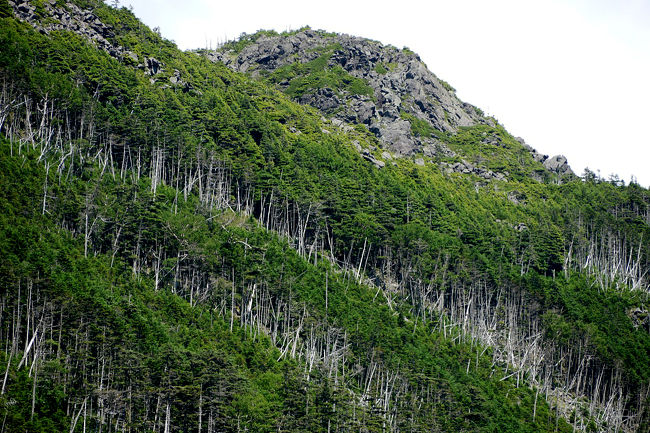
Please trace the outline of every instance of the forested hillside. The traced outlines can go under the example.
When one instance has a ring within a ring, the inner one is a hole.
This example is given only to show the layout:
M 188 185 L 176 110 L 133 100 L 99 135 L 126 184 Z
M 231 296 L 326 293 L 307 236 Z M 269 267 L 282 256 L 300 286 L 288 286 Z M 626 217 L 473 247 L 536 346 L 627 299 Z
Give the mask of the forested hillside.
M 579 178 L 562 161 L 539 154 L 479 110 L 458 100 L 451 87 L 423 69 L 415 54 L 360 39 L 312 31 L 248 34 L 216 51 L 184 52 L 139 21 L 127 8 L 113 8 L 97 0 L 0 1 L 0 401 L 1 432 L 358 432 L 482 431 L 491 432 L 650 431 L 650 190 L 586 172 Z M 311 45 L 292 44 L 300 55 L 265 58 L 265 49 L 303 38 L 319 40 Z

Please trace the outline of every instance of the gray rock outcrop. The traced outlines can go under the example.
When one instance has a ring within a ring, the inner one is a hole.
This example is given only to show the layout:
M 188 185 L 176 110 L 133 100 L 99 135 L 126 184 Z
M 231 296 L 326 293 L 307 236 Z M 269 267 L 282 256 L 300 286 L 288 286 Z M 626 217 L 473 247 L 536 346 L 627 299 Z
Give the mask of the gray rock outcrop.
M 84 9 L 71 2 L 64 3 L 54 0 L 45 0 L 39 3 L 37 9 L 36 2 L 23 0 L 7 0 L 16 18 L 29 24 L 42 34 L 48 34 L 54 31 L 70 31 L 80 36 L 96 47 L 128 65 L 138 68 L 149 77 L 152 84 L 157 82 L 156 76 L 165 73 L 165 64 L 154 57 L 138 56 L 138 54 L 123 47 L 115 42 L 115 29 L 109 25 L 105 24 L 92 10 Z M 184 92 L 192 89 L 192 85 L 182 80 L 178 70 L 174 70 L 173 74 L 165 86 L 180 86 Z
M 28 23 L 42 33 L 48 34 L 53 31 L 64 30 L 76 33 L 113 57 L 120 58 L 128 57 L 133 60 L 136 55 L 120 46 L 114 44 L 109 40 L 115 36 L 114 29 L 101 21 L 92 11 L 81 8 L 74 3 L 68 2 L 62 5 L 55 0 L 45 0 L 41 2 L 42 9 L 39 13 L 35 4 L 29 1 L 7 0 L 17 18 Z
M 544 161 L 543 164 L 546 169 L 552 172 L 556 173 L 560 175 L 572 175 L 574 174 L 572 170 L 568 164 L 566 157 L 562 155 L 556 155 L 549 158 Z
M 562 155 L 556 155 L 552 157 L 540 153 L 535 149 L 529 145 L 520 137 L 514 138 L 528 151 L 534 160 L 542 164 L 546 170 L 561 176 L 568 175 L 574 175 L 574 173 L 569 165 L 566 157 Z M 533 173 L 532 177 L 539 181 L 543 181 L 543 177 L 538 173 Z
M 333 51 L 327 60 L 329 68 L 340 67 L 351 76 L 364 80 L 372 90 L 373 95 L 362 95 L 322 88 L 301 95 L 298 100 L 302 103 L 312 105 L 332 117 L 346 122 L 366 124 L 385 147 L 398 156 L 407 156 L 422 152 L 424 147 L 445 146 L 433 138 L 415 136 L 411 130 L 411 123 L 406 116 L 427 122 L 431 127 L 443 132 L 455 132 L 459 127 L 492 122 L 480 115 L 474 107 L 459 100 L 451 88 L 429 71 L 417 55 L 407 50 L 401 50 L 370 40 L 347 35 L 334 35 L 308 29 L 289 36 L 261 36 L 239 52 L 223 49 L 209 53 L 209 58 L 216 62 L 222 62 L 235 71 L 259 75 L 295 63 L 307 63 L 318 58 L 328 49 Z M 288 80 L 278 84 L 284 89 L 290 84 Z
M 500 172 L 495 172 L 480 166 L 477 166 L 464 160 L 453 163 L 442 162 L 439 164 L 444 173 L 450 173 L 473 174 L 486 180 L 498 180 L 502 181 L 506 180 L 509 175 L 508 171 Z

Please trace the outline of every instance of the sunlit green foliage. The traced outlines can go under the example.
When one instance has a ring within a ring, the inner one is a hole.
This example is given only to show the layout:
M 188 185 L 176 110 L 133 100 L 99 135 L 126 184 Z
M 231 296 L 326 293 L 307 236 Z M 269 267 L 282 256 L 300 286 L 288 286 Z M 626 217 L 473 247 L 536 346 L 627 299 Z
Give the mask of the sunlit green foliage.
M 649 378 L 650 335 L 630 319 L 630 310 L 648 308 L 647 294 L 611 284 L 602 289 L 593 277 L 565 267 L 569 249 L 607 231 L 618 233 L 638 249 L 642 263 L 648 263 L 650 231 L 644 210 L 650 193 L 634 184 L 626 187 L 598 180 L 569 179 L 562 185 L 536 182 L 529 175 L 541 167 L 500 125 L 463 128 L 456 134 L 442 134 L 424 121 L 405 114 L 416 136 L 440 139 L 469 160 L 509 174 L 510 181 L 479 184 L 471 177 L 444 174 L 434 165 L 420 167 L 404 159 L 379 170 L 358 155 L 348 135 L 324 132 L 319 113 L 291 102 L 285 95 L 193 53 L 183 53 L 145 27 L 128 11 L 96 3 L 96 14 L 116 28 L 115 39 L 142 58 L 154 56 L 166 66 L 153 82 L 126 59 L 114 59 L 67 32 L 56 32 L 47 37 L 11 19 L 3 19 L 0 34 L 0 74 L 35 101 L 47 96 L 69 116 L 56 122 L 93 117 L 96 134 L 112 140 L 115 172 L 128 147 L 132 161 L 141 156 L 142 173 L 115 174 L 92 161 L 79 161 L 57 172 L 58 155 L 45 155 L 52 165 L 47 173 L 37 151 L 3 139 L 0 157 L 0 283 L 9 303 L 18 300 L 17 288 L 30 281 L 55 312 L 64 311 L 62 343 L 73 358 L 59 351 L 56 337 L 47 343 L 53 348 L 35 383 L 27 368 L 11 363 L 7 390 L 0 400 L 8 431 L 69 431 L 75 408 L 96 386 L 70 364 L 93 368 L 103 347 L 114 349 L 113 364 L 122 366 L 112 379 L 115 388 L 134 390 L 132 420 L 145 420 L 147 395 L 170 398 L 175 431 L 195 431 L 200 396 L 219 395 L 210 402 L 222 431 L 325 431 L 333 425 L 344 431 L 383 431 L 381 411 L 374 401 L 353 406 L 351 398 L 363 394 L 352 371 L 338 383 L 318 368 L 307 377 L 305 360 L 282 358 L 267 335 L 254 335 L 236 320 L 230 332 L 230 310 L 220 314 L 215 299 L 233 288 L 233 299 L 240 302 L 249 283 L 264 286 L 273 297 L 289 297 L 312 325 L 335 326 L 347 333 L 351 361 L 365 367 L 376 361 L 403 374 L 414 390 L 423 389 L 432 397 L 420 407 L 415 393 L 404 395 L 399 421 L 402 430 L 486 431 L 571 431 L 534 391 L 505 380 L 482 347 L 450 340 L 437 326 L 445 317 L 420 318 L 422 306 L 406 296 L 390 306 L 376 288 L 361 284 L 321 257 L 316 265 L 297 254 L 286 239 L 260 227 L 254 217 L 226 209 L 211 211 L 200 202 L 195 188 L 185 199 L 182 186 L 161 184 L 154 195 L 151 186 L 152 149 L 164 147 L 168 170 L 213 156 L 229 167 L 232 186 L 249 186 L 255 203 L 272 193 L 289 206 L 316 207 L 319 222 L 332 238 L 331 252 L 335 259 L 358 263 L 365 258 L 369 275 L 392 253 L 391 267 L 419 276 L 436 291 L 477 281 L 522 292 L 540 308 L 546 340 L 567 346 L 582 338 L 604 365 L 620 366 L 630 389 L 647 387 Z M 370 96 L 368 85 L 339 69 L 327 67 L 328 56 L 338 47 L 330 46 L 312 63 L 288 65 L 267 77 L 272 83 L 287 83 L 286 92 L 294 98 L 321 87 Z M 174 271 L 182 260 L 190 261 L 198 273 L 209 276 L 214 298 L 197 300 L 180 294 Z M 142 261 L 150 265 L 162 250 L 167 252 L 158 280 L 151 266 L 134 271 Z M 85 254 L 84 235 L 89 211 L 98 215 L 88 239 L 90 254 Z M 170 85 L 165 75 L 176 69 L 191 88 Z M 83 149 L 97 144 L 86 135 L 73 143 Z M 358 132 L 354 138 L 369 146 L 373 138 Z M 151 425 L 133 423 L 132 431 L 146 431 Z M 7 365 L 9 353 L 2 351 L 0 364 Z M 76 379 L 61 385 L 67 374 Z
M 293 98 L 298 98 L 303 95 L 318 89 L 329 88 L 338 93 L 343 92 L 360 95 L 373 96 L 373 90 L 364 80 L 351 75 L 339 66 L 329 66 L 328 63 L 330 58 L 335 51 L 341 48 L 337 43 L 318 49 L 319 57 L 306 63 L 294 63 L 279 68 L 268 75 L 269 81 L 273 83 L 288 83 L 285 92 Z

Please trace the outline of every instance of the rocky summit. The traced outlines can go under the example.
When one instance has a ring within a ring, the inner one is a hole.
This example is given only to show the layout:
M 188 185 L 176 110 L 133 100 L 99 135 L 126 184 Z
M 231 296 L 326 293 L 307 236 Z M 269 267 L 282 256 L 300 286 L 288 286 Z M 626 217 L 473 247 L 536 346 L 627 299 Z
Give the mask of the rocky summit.
M 431 72 L 417 54 L 406 48 L 401 49 L 364 38 L 303 28 L 298 31 L 283 34 L 261 31 L 253 35 L 243 35 L 239 41 L 229 43 L 207 54 L 212 61 L 223 63 L 234 71 L 247 73 L 255 77 L 268 79 L 299 102 L 317 108 L 337 125 L 362 124 L 377 137 L 382 147 L 398 157 L 413 157 L 419 162 L 435 155 L 450 157 L 457 156 L 444 140 L 445 134 L 454 134 L 462 127 L 481 125 L 495 126 L 496 121 L 471 104 L 462 101 L 456 96 L 454 88 Z M 559 175 L 573 175 L 565 157 L 560 155 L 549 158 L 518 139 L 525 150 L 549 172 Z M 453 163 L 440 163 L 442 170 L 463 173 L 474 173 L 486 179 L 506 179 L 505 173 L 494 173 L 461 158 Z M 374 158 L 367 150 L 361 153 L 381 168 L 385 163 Z M 500 145 L 499 139 L 486 139 L 483 144 Z M 542 179 L 538 173 L 532 177 Z M 430 133 L 419 133 L 423 129 Z
M 363 80 L 372 91 L 364 93 L 348 89 L 334 89 L 326 82 L 308 89 L 297 96 L 299 102 L 311 105 L 336 119 L 347 122 L 365 124 L 392 151 L 398 155 L 411 155 L 424 148 L 436 144 L 435 138 L 420 138 L 412 135 L 410 118 L 425 120 L 437 130 L 445 132 L 456 132 L 458 127 L 490 122 L 472 105 L 464 103 L 457 98 L 453 88 L 429 71 L 418 55 L 406 49 L 400 49 L 374 41 L 354 36 L 333 34 L 307 29 L 288 36 L 261 36 L 239 51 L 227 47 L 211 54 L 212 59 L 224 63 L 235 71 L 248 72 L 254 75 L 264 75 L 295 64 L 307 65 L 316 62 L 329 69 L 339 68 L 351 77 Z M 277 84 L 285 90 L 291 86 L 292 79 L 284 79 Z M 305 67 L 304 72 L 314 72 Z

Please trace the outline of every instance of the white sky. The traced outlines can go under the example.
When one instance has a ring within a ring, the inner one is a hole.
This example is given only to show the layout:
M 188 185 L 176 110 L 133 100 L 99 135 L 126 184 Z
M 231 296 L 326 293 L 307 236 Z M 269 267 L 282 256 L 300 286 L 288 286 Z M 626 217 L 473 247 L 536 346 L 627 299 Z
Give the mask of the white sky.
M 157 0 L 121 0 L 124 6 L 132 5 L 136 15 L 151 27 L 160 27 L 163 36 L 174 41 L 183 49 L 205 47 L 261 29 L 290 30 L 304 26 L 366 37 L 399 47 L 406 46 L 415 51 L 435 74 L 455 87 L 460 98 L 477 106 L 498 119 L 513 135 L 522 137 L 540 152 L 551 155 L 564 154 L 577 175 L 587 167 L 606 178 L 615 173 L 628 183 L 633 174 L 642 186 L 650 187 L 650 130 L 650 73 L 650 0 L 552 0 L 540 1 L 518 0 L 401 0 L 333 0 L 316 2 L 289 0 L 215 0 Z

